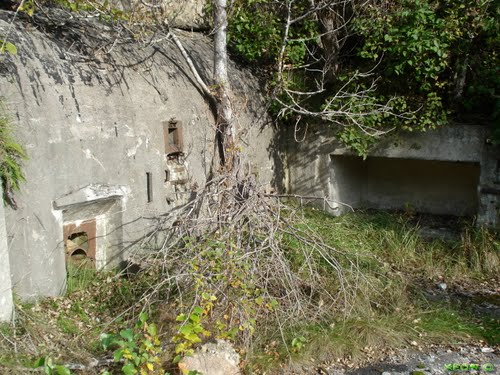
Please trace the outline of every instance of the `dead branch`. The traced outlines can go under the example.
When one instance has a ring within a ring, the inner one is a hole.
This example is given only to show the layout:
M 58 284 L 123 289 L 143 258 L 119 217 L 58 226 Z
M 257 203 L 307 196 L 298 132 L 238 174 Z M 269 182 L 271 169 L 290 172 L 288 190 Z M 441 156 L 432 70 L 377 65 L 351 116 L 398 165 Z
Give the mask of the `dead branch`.
M 200 87 L 209 100 L 216 101 L 215 97 L 204 81 L 201 77 L 192 60 L 179 39 L 176 34 L 176 30 L 171 29 L 168 34 L 174 43 L 178 48 L 189 67 L 196 81 L 200 86 Z
M 251 329 L 240 329 L 237 342 L 244 347 L 251 344 L 254 330 L 265 331 L 288 328 L 303 321 L 320 322 L 333 318 L 352 305 L 356 289 L 355 282 L 361 278 L 355 256 L 329 246 L 310 228 L 304 228 L 300 210 L 284 202 L 282 198 L 321 200 L 333 208 L 331 200 L 315 196 L 281 195 L 267 194 L 250 175 L 229 173 L 220 176 L 197 191 L 196 198 L 173 213 L 166 214 L 155 230 L 136 255 L 140 262 L 161 272 L 158 282 L 145 293 L 139 303 L 145 305 L 152 303 L 161 295 L 172 295 L 169 291 L 175 284 L 176 298 L 193 307 L 203 302 L 202 294 L 208 292 L 218 297 L 208 320 L 226 315 L 232 323 L 253 321 L 256 325 Z M 249 291 L 239 288 L 240 283 L 253 286 L 252 293 L 257 293 L 246 302 Z M 257 297 L 265 302 L 256 305 L 254 301 Z M 152 249 L 154 243 L 161 243 L 161 247 Z M 267 307 L 274 300 L 275 306 Z M 297 245 L 289 247 L 290 241 Z M 250 311 L 246 306 L 252 303 Z

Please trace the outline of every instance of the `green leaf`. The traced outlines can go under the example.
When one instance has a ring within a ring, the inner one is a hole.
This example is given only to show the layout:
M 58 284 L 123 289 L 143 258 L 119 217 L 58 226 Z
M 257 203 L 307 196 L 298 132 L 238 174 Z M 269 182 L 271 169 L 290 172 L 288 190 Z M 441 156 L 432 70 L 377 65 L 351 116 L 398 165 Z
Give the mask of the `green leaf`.
M 100 341 L 102 346 L 104 350 L 106 350 L 114 343 L 115 337 L 115 336 L 110 334 L 104 333 L 103 332 L 100 336 Z
M 17 53 L 17 49 L 15 45 L 9 42 L 6 42 L 4 47 L 7 52 L 13 55 L 16 55 Z
M 122 358 L 124 353 L 124 351 L 123 349 L 119 349 L 115 351 L 114 354 L 113 358 L 115 362 L 119 362 Z
M 198 306 L 193 308 L 193 313 L 196 314 L 201 315 L 203 313 L 203 309 L 200 307 Z
M 120 336 L 129 341 L 133 341 L 134 337 L 133 331 L 130 327 L 129 329 L 123 330 L 120 332 Z
M 185 314 L 183 313 L 179 314 L 176 318 L 176 321 L 179 322 L 184 322 L 187 318 Z
M 144 312 L 143 312 L 139 315 L 139 319 L 141 323 L 145 323 L 148 319 L 148 314 Z
M 197 343 L 203 341 L 194 333 L 190 333 L 185 335 L 185 339 L 193 343 Z
M 190 325 L 184 325 L 184 326 L 180 328 L 179 332 L 184 335 L 188 335 L 189 334 L 193 331 L 193 327 Z
M 137 371 L 135 368 L 134 364 L 130 363 L 128 364 L 127 364 L 122 367 L 122 372 L 123 370 L 124 375 L 133 375 L 137 373 Z
M 71 371 L 66 367 L 61 365 L 57 365 L 55 368 L 56 374 L 59 375 L 71 375 Z
M 46 362 L 46 357 L 40 357 L 34 362 L 33 367 L 34 368 L 41 367 L 45 366 Z
M 151 324 L 150 326 L 149 324 L 147 331 L 148 329 L 148 333 L 152 336 L 156 336 L 157 334 L 157 328 L 155 324 Z
M 200 316 L 198 314 L 192 313 L 190 316 L 190 320 L 194 323 L 199 323 L 200 321 Z

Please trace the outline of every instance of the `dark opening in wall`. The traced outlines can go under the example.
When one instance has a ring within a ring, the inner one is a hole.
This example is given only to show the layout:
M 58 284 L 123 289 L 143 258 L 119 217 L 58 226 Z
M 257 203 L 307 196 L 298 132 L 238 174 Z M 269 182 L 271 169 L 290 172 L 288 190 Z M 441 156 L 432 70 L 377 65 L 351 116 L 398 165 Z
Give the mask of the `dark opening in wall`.
M 153 198 L 152 179 L 152 173 L 150 172 L 146 172 L 146 180 L 147 198 L 147 203 L 152 202 Z
M 479 163 L 469 162 L 458 162 L 376 157 L 370 157 L 365 160 L 355 156 L 336 155 L 331 158 L 332 163 L 331 176 L 334 199 L 357 208 L 368 208 L 396 210 L 410 208 L 418 212 L 447 215 L 464 216 L 477 214 L 478 204 L 478 194 L 477 189 L 479 181 L 480 169 Z
M 167 122 L 163 122 L 164 141 L 165 147 L 165 154 L 169 155 L 183 153 L 183 141 L 182 126 L 181 122 L 174 119 L 172 119 Z
M 92 220 L 79 223 L 70 223 L 63 226 L 63 233 L 65 240 L 65 246 L 66 262 L 73 265 L 89 267 L 95 268 L 96 245 L 95 241 L 96 229 L 96 225 L 95 220 Z

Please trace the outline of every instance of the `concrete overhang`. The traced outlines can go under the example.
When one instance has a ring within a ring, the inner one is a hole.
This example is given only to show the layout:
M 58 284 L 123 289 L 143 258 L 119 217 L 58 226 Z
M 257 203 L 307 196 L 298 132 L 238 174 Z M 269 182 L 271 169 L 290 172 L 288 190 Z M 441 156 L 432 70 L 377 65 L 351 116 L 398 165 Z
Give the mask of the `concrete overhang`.
M 53 201 L 53 208 L 56 210 L 63 210 L 73 205 L 85 203 L 100 200 L 116 199 L 125 198 L 129 191 L 129 187 L 124 186 L 97 184 L 91 184 L 87 186 L 79 189 L 63 196 Z
M 488 131 L 485 126 L 473 125 L 451 125 L 425 132 L 405 133 L 382 140 L 375 148 L 371 150 L 368 156 L 377 157 L 443 161 L 458 162 L 481 162 L 484 148 L 488 141 Z M 353 152 L 345 147 L 338 147 L 331 151 L 331 155 L 347 155 L 356 156 Z

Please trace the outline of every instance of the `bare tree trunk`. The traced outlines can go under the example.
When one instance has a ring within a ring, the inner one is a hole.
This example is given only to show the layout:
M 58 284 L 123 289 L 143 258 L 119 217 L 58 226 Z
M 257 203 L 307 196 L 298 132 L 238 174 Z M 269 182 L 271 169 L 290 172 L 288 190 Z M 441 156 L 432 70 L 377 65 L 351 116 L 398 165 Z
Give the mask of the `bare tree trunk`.
M 231 92 L 228 77 L 228 70 L 227 41 L 227 11 L 226 13 L 227 0 L 215 0 L 214 9 L 214 22 L 215 30 L 214 41 L 215 45 L 214 52 L 214 79 L 216 92 L 217 108 L 217 136 L 220 164 L 226 170 L 232 170 L 237 162 L 237 154 L 235 145 L 236 137 L 230 96 Z

